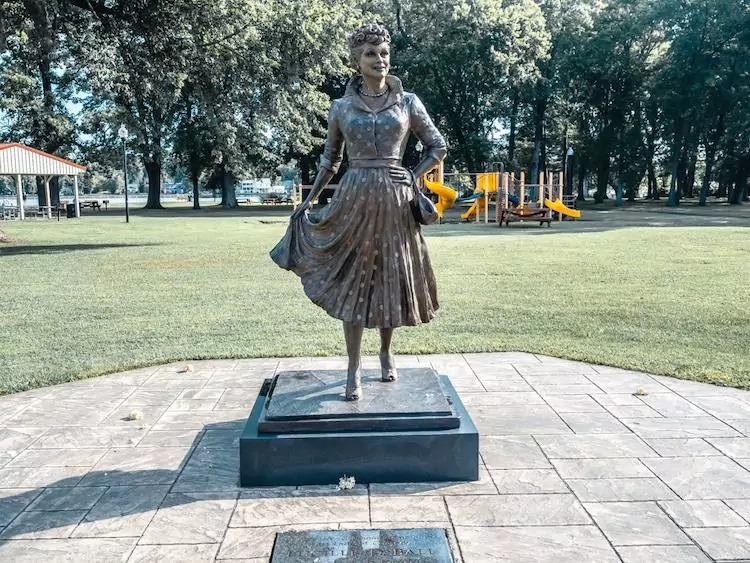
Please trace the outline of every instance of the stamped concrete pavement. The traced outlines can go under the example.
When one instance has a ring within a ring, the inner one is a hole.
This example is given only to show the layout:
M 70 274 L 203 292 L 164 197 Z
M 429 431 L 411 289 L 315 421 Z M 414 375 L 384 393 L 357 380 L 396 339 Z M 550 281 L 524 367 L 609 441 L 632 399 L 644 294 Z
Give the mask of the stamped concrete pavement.
M 399 357 L 400 367 L 431 366 L 450 377 L 480 431 L 480 481 L 469 483 L 359 485 L 343 493 L 333 486 L 242 489 L 238 486 L 238 436 L 263 380 L 284 369 L 345 369 L 344 358 L 316 358 L 204 361 L 158 366 L 0 397 L 0 560 L 17 561 L 268 561 L 276 532 L 283 530 L 418 527 L 447 528 L 457 561 L 692 562 L 750 560 L 750 392 L 522 353 L 479 354 Z M 367 358 L 365 368 L 376 368 L 375 358 Z

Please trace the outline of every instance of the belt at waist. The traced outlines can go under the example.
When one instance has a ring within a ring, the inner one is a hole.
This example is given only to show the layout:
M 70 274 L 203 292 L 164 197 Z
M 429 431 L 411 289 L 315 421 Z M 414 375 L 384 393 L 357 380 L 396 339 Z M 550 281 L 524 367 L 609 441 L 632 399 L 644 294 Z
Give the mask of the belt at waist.
M 348 159 L 349 168 L 372 168 L 395 167 L 402 167 L 402 162 L 400 158 L 393 157 L 395 158 L 382 158 L 360 159 Z

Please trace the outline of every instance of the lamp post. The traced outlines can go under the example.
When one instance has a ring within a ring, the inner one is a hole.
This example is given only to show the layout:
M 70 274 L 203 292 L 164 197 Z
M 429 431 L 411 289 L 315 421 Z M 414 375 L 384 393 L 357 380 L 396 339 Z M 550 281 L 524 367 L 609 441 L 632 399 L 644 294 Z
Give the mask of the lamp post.
M 571 197 L 573 192 L 572 171 L 572 158 L 574 154 L 574 150 L 571 145 L 568 149 L 566 155 L 567 156 L 566 161 L 565 173 L 568 181 L 568 192 Z
M 127 160 L 126 143 L 128 135 L 128 130 L 123 123 L 118 130 L 118 136 L 121 140 L 122 138 L 123 154 L 124 188 L 125 198 L 125 209 L 126 223 L 129 223 L 129 211 L 128 188 L 127 165 Z

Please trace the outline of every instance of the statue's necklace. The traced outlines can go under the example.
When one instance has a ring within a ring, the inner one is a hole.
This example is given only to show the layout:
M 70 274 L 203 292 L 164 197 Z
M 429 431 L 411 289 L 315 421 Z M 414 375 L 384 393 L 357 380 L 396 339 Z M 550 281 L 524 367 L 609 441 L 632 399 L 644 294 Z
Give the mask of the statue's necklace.
M 382 91 L 378 92 L 374 92 L 368 89 L 364 86 L 360 86 L 359 91 L 361 95 L 372 98 L 376 98 L 384 96 L 389 90 L 389 88 L 387 84 Z

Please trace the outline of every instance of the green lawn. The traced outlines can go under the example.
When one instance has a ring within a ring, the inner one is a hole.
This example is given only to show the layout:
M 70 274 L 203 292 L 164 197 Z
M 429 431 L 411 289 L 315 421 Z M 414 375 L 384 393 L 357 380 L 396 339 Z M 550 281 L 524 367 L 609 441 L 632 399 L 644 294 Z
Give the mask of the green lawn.
M 284 218 L 213 214 L 179 217 L 134 216 L 127 226 L 119 216 L 88 216 L 78 221 L 32 221 L 0 224 L 15 242 L 0 245 L 0 394 L 141 366 L 184 359 L 345 354 L 340 324 L 306 300 L 297 277 L 276 267 L 266 254 L 285 229 Z M 747 289 L 750 271 L 747 227 L 609 227 L 604 223 L 591 232 L 579 232 L 568 224 L 543 229 L 516 226 L 508 229 L 476 225 L 437 225 L 425 229 L 439 284 L 441 306 L 438 319 L 427 326 L 398 330 L 393 344 L 399 353 L 443 353 L 520 350 L 750 388 L 750 308 Z M 369 331 L 364 342 L 368 352 L 376 351 L 376 332 Z

